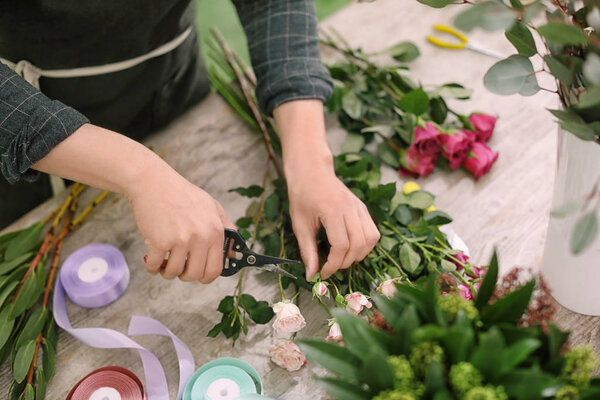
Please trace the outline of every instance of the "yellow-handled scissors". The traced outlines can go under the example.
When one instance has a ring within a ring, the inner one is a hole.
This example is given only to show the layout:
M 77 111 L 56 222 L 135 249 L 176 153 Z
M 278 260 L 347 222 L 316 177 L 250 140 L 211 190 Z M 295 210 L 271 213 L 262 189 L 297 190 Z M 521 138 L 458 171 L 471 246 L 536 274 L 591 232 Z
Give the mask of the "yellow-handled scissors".
M 472 42 L 463 34 L 448 26 L 444 25 L 434 25 L 433 29 L 439 32 L 446 33 L 457 38 L 459 42 L 448 42 L 431 35 L 427 36 L 427 40 L 434 45 L 442 48 L 454 50 L 459 50 L 466 49 L 480 53 L 489 56 L 500 59 L 506 58 L 505 56 L 499 53 Z

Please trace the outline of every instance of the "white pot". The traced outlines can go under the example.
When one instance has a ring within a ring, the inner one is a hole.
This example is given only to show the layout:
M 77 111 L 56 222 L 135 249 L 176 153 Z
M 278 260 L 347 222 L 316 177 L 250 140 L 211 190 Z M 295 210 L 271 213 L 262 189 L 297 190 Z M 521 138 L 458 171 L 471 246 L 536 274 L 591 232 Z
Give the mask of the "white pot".
M 600 232 L 591 245 L 583 252 L 576 256 L 570 251 L 570 241 L 576 221 L 581 213 L 574 212 L 563 218 L 550 217 L 542 265 L 542 274 L 550 287 L 552 296 L 563 306 L 573 311 L 584 314 L 600 316 Z M 552 210 L 571 202 L 579 202 L 592 192 L 595 184 L 600 178 L 600 144 L 581 140 L 571 133 L 560 130 L 558 141 L 558 164 L 554 190 Z

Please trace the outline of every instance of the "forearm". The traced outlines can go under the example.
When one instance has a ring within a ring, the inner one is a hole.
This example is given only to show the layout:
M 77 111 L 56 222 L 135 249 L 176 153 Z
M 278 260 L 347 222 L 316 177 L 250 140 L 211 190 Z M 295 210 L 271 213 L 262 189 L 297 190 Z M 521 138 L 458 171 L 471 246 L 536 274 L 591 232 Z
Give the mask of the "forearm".
M 319 100 L 297 100 L 282 104 L 274 110 L 274 116 L 277 124 L 282 146 L 284 169 L 287 178 L 294 180 L 301 176 L 324 171 L 333 172 L 333 158 L 327 142 L 323 109 L 323 103 Z
M 151 177 L 165 179 L 179 175 L 170 166 L 154 153 L 141 144 L 122 135 L 90 124 L 85 124 L 51 150 L 46 156 L 32 166 L 33 169 L 52 174 L 100 188 L 130 196 L 136 194 L 136 190 Z

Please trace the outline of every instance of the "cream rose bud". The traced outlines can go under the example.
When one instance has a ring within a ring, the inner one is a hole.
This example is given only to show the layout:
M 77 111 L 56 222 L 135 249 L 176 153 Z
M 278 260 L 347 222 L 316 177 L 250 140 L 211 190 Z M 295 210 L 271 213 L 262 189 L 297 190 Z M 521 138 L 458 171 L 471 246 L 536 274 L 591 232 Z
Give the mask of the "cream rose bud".
M 300 350 L 296 344 L 290 341 L 286 341 L 269 349 L 269 354 L 273 362 L 279 366 L 286 369 L 291 372 L 299 370 L 302 366 L 306 364 L 306 357 Z
M 364 307 L 371 308 L 373 304 L 368 300 L 366 296 L 360 293 L 356 292 L 357 293 L 352 293 L 346 296 L 345 301 L 346 299 L 346 310 L 353 313 L 357 315 L 362 311 Z
M 325 341 L 341 342 L 342 338 L 342 334 L 341 329 L 339 325 L 335 320 L 336 319 L 332 319 L 329 324 L 330 328 L 328 335 L 325 339 Z
M 312 290 L 313 294 L 319 297 L 326 296 L 328 296 L 329 293 L 328 288 L 326 283 L 322 282 L 318 282 L 313 286 Z
M 396 292 L 397 291 L 396 284 L 400 281 L 397 279 L 390 279 L 383 282 L 378 286 L 376 290 L 381 293 L 382 293 L 382 295 L 388 298 L 392 298 Z
M 273 327 L 277 333 L 293 333 L 297 332 L 306 326 L 306 322 L 299 309 L 296 305 L 290 302 L 280 302 L 273 305 L 273 309 L 276 317 Z

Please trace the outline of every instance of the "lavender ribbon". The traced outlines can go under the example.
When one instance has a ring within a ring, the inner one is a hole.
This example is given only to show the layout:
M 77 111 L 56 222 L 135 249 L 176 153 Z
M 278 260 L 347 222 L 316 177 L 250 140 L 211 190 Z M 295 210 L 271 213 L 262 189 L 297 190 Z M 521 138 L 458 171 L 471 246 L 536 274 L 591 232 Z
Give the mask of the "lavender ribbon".
M 71 325 L 67 311 L 65 293 L 75 303 L 84 307 L 97 308 L 111 303 L 123 294 L 129 281 L 129 271 L 124 258 L 120 251 L 112 246 L 104 244 L 93 244 L 81 248 L 70 255 L 64 263 L 57 279 L 53 301 L 53 313 L 57 325 L 82 342 L 94 348 L 109 349 L 138 349 L 143 365 L 148 400 L 169 400 L 167 380 L 161 363 L 154 354 L 124 334 L 114 330 L 105 328 L 75 328 Z M 179 360 L 180 371 L 179 399 L 187 381 L 194 371 L 194 361 L 192 353 L 187 346 L 168 329 L 158 321 L 147 317 L 133 316 L 130 322 L 129 335 L 159 335 L 171 337 Z M 87 269 L 83 275 L 79 273 L 85 262 L 95 258 L 102 259 Z

